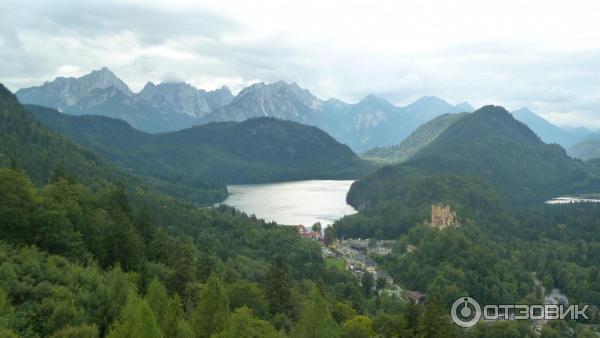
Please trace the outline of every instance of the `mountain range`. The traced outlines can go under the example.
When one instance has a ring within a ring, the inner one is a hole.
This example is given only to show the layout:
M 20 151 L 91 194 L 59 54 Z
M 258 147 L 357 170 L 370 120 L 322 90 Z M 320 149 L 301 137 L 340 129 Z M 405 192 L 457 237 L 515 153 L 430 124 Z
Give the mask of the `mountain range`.
M 202 90 L 184 82 L 163 83 L 155 84 L 149 81 L 139 93 L 133 93 L 126 84 L 111 71 L 105 67 L 78 78 L 57 78 L 40 86 L 21 89 L 15 93 L 22 103 L 51 107 L 70 115 L 101 115 L 124 120 L 137 129 L 152 133 L 174 131 L 212 122 L 241 121 L 258 117 L 271 117 L 316 126 L 330 134 L 340 142 L 348 145 L 358 154 L 376 147 L 386 147 L 398 145 L 421 125 L 441 115 L 453 113 L 471 112 L 475 109 L 467 102 L 453 105 L 435 96 L 425 96 L 406 106 L 397 106 L 372 93 L 353 105 L 337 99 L 322 100 L 297 84 L 280 81 L 273 83 L 256 83 L 243 89 L 235 97 L 227 87 L 211 91 Z M 525 123 L 547 143 L 557 143 L 568 149 L 580 140 L 584 131 L 567 131 L 552 124 L 526 108 L 512 112 L 515 118 Z
M 211 111 L 229 103 L 234 98 L 227 86 L 214 91 L 206 91 L 197 89 L 187 83 L 162 83 L 158 85 L 148 82 L 140 93 L 134 94 L 126 84 L 111 71 L 105 67 L 78 78 L 67 78 L 61 77 L 37 87 L 25 88 L 19 90 L 15 93 L 22 103 L 51 107 L 68 114 L 75 115 L 94 114 L 123 119 L 135 127 L 148 132 L 157 132 L 172 131 L 186 128 L 197 123 L 198 119 L 207 114 Z
M 434 117 L 447 113 L 470 111 L 474 110 L 467 102 L 455 106 L 435 97 L 424 97 L 405 107 L 398 107 L 385 100 L 374 95 L 370 95 L 354 105 L 337 99 L 321 100 L 295 83 L 280 82 L 270 83 L 257 83 L 243 89 L 235 98 L 227 87 L 211 91 L 202 90 L 185 83 L 147 83 L 139 93 L 133 93 L 126 84 L 106 67 L 78 78 L 57 78 L 40 86 L 21 89 L 15 93 L 22 103 L 51 107 L 70 115 L 101 115 L 121 119 L 142 131 L 153 133 L 173 131 L 211 122 L 242 121 L 257 117 L 270 117 L 317 126 L 330 134 L 339 141 L 350 146 L 355 152 L 361 152 L 376 146 L 387 146 L 397 144 L 421 124 Z

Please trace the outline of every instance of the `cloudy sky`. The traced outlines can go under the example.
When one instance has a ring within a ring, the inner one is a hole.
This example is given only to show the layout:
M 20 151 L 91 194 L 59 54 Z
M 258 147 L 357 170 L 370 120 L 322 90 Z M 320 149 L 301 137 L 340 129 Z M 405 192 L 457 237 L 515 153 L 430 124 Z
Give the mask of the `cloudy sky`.
M 405 104 L 423 95 L 436 95 L 455 103 L 467 100 L 475 106 L 492 103 L 515 109 L 526 106 L 559 125 L 600 128 L 600 1 L 513 0 L 483 1 L 479 0 L 327 1 L 294 0 L 242 1 L 213 0 L 193 1 L 51 1 L 3 0 L 0 4 L 0 80 L 12 90 L 40 84 L 57 76 L 78 76 L 107 65 L 135 91 L 140 90 L 146 81 L 184 81 L 209 90 L 226 84 L 235 92 L 252 82 L 284 80 L 297 83 L 324 99 L 334 96 L 352 103 L 373 92 L 397 104 Z

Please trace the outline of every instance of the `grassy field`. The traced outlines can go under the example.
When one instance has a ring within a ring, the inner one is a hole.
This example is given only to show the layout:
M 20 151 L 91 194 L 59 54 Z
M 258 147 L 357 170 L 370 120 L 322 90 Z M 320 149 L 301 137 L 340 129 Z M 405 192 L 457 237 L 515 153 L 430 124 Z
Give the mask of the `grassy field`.
M 344 260 L 338 258 L 330 257 L 325 257 L 325 262 L 327 267 L 331 266 L 339 269 L 343 271 L 346 269 L 346 264 Z

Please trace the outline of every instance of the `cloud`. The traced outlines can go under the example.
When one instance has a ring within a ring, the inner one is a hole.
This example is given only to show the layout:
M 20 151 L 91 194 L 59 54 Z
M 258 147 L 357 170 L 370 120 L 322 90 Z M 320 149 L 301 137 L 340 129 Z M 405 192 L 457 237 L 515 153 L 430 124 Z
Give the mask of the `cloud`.
M 135 90 L 140 90 L 147 81 L 184 81 L 208 90 L 227 85 L 235 92 L 254 82 L 283 80 L 297 83 L 324 99 L 334 96 L 353 103 L 372 92 L 397 104 L 405 104 L 423 95 L 436 95 L 454 102 L 470 101 L 476 106 L 492 103 L 514 109 L 527 106 L 556 123 L 574 126 L 600 126 L 600 82 L 597 77 L 600 67 L 600 6 L 594 2 L 578 0 L 567 5 L 539 0 L 524 3 L 514 0 L 493 3 L 468 0 L 445 2 L 429 0 L 381 1 L 374 5 L 370 2 L 350 0 L 341 5 L 336 1 L 285 1 L 267 0 L 259 2 L 204 0 L 200 6 L 194 1 L 179 0 L 150 2 L 136 1 L 24 1 L 7 0 L 0 2 L 0 65 L 0 80 L 13 90 L 42 83 L 57 76 L 77 76 L 107 65 Z

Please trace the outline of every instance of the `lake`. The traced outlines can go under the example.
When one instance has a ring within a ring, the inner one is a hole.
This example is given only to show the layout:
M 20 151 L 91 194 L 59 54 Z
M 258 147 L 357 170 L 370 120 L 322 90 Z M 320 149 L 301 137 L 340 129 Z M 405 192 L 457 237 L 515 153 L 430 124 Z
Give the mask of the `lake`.
M 234 207 L 250 215 L 253 214 L 268 221 L 274 221 L 280 224 L 289 225 L 301 225 L 310 226 L 318 221 L 325 226 L 330 224 L 345 215 L 356 213 L 355 209 L 346 203 L 346 195 L 353 180 L 308 180 L 306 181 L 299 181 L 263 184 L 239 185 L 231 185 L 227 186 L 230 195 L 223 203 Z
M 544 203 L 549 204 L 562 204 L 581 203 L 600 203 L 600 199 L 593 198 L 573 197 L 559 197 L 547 201 Z

